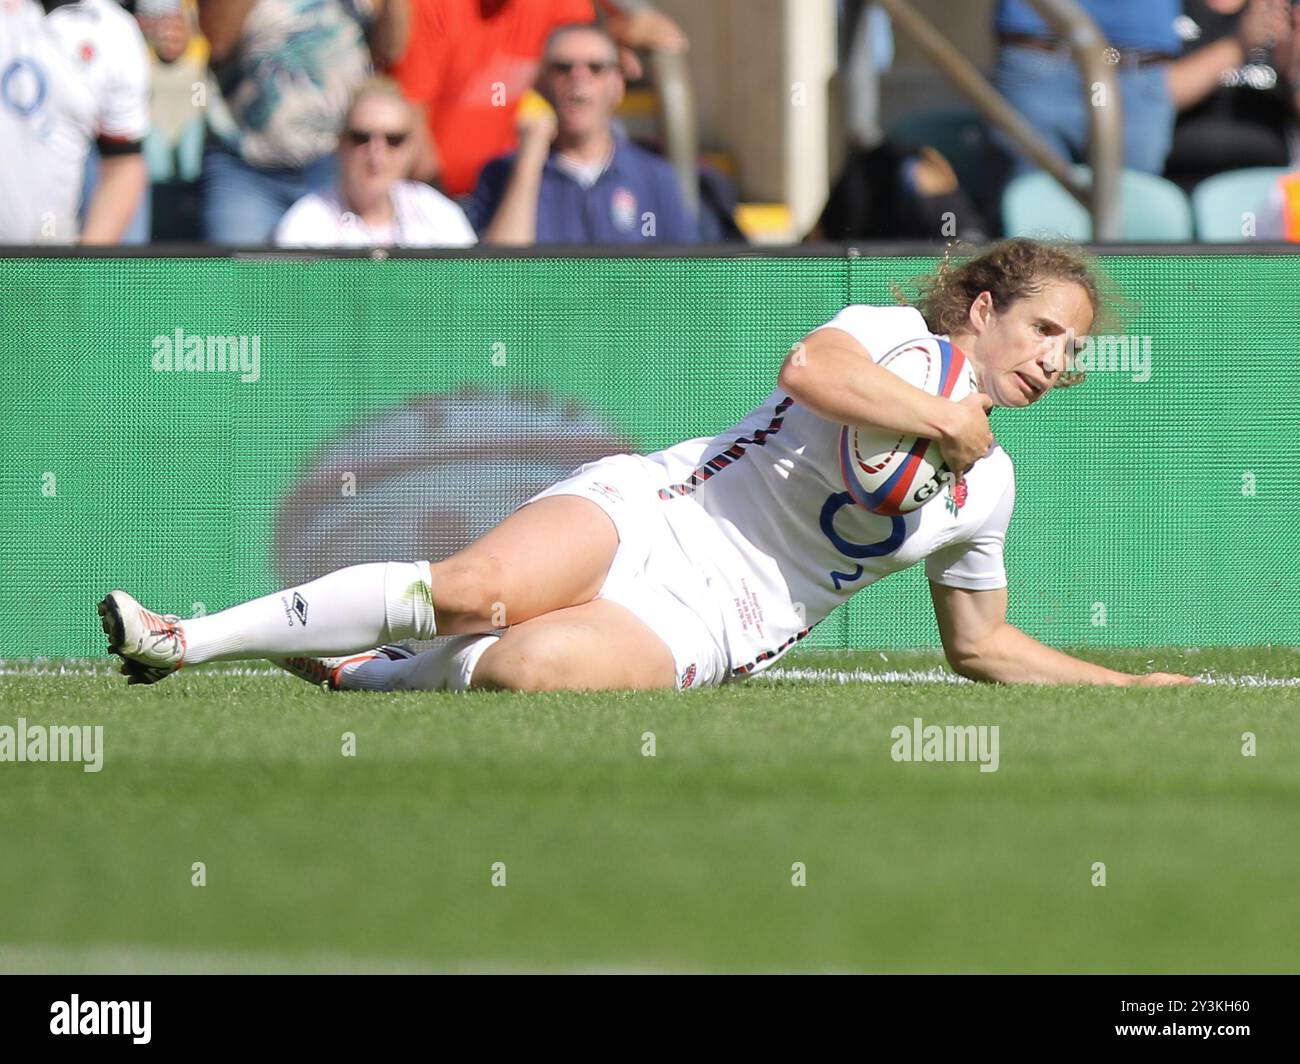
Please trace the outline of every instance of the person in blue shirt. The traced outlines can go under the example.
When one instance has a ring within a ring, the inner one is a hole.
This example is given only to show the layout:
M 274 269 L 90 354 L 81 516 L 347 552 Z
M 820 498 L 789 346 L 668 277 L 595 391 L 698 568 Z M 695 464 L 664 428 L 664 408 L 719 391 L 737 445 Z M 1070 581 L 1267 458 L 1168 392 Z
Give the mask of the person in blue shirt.
M 613 116 L 625 89 L 615 42 L 594 25 L 569 25 L 553 31 L 544 51 L 537 87 L 554 110 L 520 109 L 518 151 L 487 163 L 465 210 L 484 244 L 521 246 L 535 244 L 684 244 L 698 241 L 698 226 L 685 204 L 675 169 L 664 159 L 632 144 L 613 129 Z
M 1182 0 L 1079 0 L 1081 6 L 1098 26 L 1112 50 L 1123 117 L 1125 168 L 1160 174 L 1171 144 L 1176 111 L 1169 84 L 1169 64 L 1183 49 L 1175 24 L 1182 12 Z M 1077 162 L 1086 160 L 1088 113 L 1093 97 L 1085 95 L 1080 72 L 1066 43 L 1056 38 L 1026 0 L 999 0 L 994 26 L 1000 43 L 994 85 L 1056 152 Z M 1012 157 L 1011 177 L 1035 168 L 1002 134 L 995 130 L 992 139 Z

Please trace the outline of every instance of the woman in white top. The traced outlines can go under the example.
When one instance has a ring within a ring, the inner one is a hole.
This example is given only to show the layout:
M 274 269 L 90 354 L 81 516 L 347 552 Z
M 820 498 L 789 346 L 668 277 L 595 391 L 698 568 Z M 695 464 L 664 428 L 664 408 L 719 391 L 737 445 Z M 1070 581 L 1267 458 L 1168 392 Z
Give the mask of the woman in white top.
M 477 236 L 465 215 L 456 204 L 426 184 L 402 179 L 409 172 L 414 149 L 414 113 L 394 81 L 377 77 L 361 85 L 353 96 L 339 141 L 339 184 L 327 194 L 309 193 L 288 210 L 276 228 L 273 242 L 281 247 L 397 246 L 402 247 L 459 247 L 475 245 Z
M 1046 647 L 1008 622 L 1003 544 L 1015 499 L 1012 461 L 991 436 L 988 407 L 1025 408 L 1061 383 L 1071 336 L 1087 336 L 1098 308 L 1098 289 L 1085 260 L 1068 250 L 1017 238 L 937 274 L 917 307 L 849 306 L 794 347 L 765 402 L 730 429 L 646 456 L 622 454 L 599 460 L 535 497 L 475 542 L 440 562 L 364 563 L 200 619 L 156 615 L 123 591 L 112 592 L 99 606 L 105 632 L 132 683 L 154 683 L 185 663 L 271 656 L 297 675 L 340 689 L 699 688 L 751 676 L 769 666 L 839 604 L 874 580 L 924 561 L 944 650 L 955 671 L 977 680 L 1008 683 L 1164 684 L 1193 682 L 1172 674 L 1130 675 Z M 840 467 L 840 437 L 847 424 L 936 440 L 951 471 L 950 498 L 896 518 L 853 506 Z M 917 389 L 876 362 L 898 345 L 938 334 L 952 364 L 967 359 L 981 391 L 957 402 Z M 384 642 L 451 635 L 420 655 Z

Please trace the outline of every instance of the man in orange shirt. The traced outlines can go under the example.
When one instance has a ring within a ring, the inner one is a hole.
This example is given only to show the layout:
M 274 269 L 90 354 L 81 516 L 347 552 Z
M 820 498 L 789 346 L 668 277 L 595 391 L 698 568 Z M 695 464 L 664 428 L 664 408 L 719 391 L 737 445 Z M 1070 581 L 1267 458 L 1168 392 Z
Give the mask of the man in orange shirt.
M 409 46 L 392 72 L 408 97 L 422 111 L 428 133 L 418 155 L 413 177 L 439 184 L 448 195 L 457 196 L 472 192 L 483 164 L 514 149 L 516 142 L 515 120 L 518 101 L 534 82 L 544 44 L 552 30 L 563 24 L 595 21 L 597 3 L 606 16 L 605 28 L 624 49 L 624 67 L 633 78 L 639 73 L 631 48 L 684 51 L 687 42 L 676 24 L 665 16 L 621 0 L 412 0 Z

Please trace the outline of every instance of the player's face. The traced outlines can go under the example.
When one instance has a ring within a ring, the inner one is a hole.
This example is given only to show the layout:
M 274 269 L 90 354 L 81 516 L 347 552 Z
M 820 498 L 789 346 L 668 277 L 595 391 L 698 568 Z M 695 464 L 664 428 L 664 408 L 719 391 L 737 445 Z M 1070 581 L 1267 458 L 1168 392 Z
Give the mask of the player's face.
M 1042 397 L 1056 384 L 1067 365 L 1067 355 L 1076 339 L 1088 334 L 1093 318 L 1093 307 L 1086 291 L 1075 282 L 1047 282 L 1039 293 L 1021 299 L 1005 308 L 993 307 L 991 294 L 982 292 L 970 309 L 975 335 L 972 356 L 979 370 L 980 387 L 998 406 L 1024 407 Z
M 340 138 L 341 176 L 345 194 L 355 208 L 364 208 L 388 193 L 393 184 L 405 176 L 411 163 L 412 143 L 412 127 L 409 109 L 399 100 L 386 96 L 365 96 L 353 107 Z
M 539 87 L 554 108 L 561 131 L 570 136 L 585 136 L 599 132 L 609 125 L 611 116 L 623 97 L 624 85 L 616 52 L 602 35 L 574 30 L 564 34 L 554 41 L 543 63 Z

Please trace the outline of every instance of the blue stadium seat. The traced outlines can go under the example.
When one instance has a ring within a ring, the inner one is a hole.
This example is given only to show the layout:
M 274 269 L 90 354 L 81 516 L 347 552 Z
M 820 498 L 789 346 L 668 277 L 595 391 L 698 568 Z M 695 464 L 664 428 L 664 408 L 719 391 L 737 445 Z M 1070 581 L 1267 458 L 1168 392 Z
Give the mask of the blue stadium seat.
M 1257 212 L 1277 186 L 1278 179 L 1289 171 L 1284 168 L 1248 168 L 1219 174 L 1201 181 L 1192 191 L 1192 202 L 1197 236 L 1200 241 L 1231 243 L 1248 241 L 1251 237 L 1243 232 L 1246 212 Z
M 1004 192 L 1002 200 L 1004 230 L 1008 236 L 1055 236 L 1075 240 L 1092 240 L 1092 226 L 1089 212 L 1044 171 L 1036 171 L 1014 179 Z M 1193 240 L 1192 209 L 1187 197 L 1175 184 L 1160 177 L 1142 172 L 1126 170 L 1120 174 L 1121 216 L 1121 239 L 1128 241 L 1183 242 Z M 1087 166 L 1076 166 L 1074 172 L 1086 179 L 1090 172 Z

